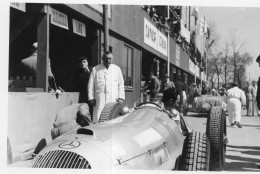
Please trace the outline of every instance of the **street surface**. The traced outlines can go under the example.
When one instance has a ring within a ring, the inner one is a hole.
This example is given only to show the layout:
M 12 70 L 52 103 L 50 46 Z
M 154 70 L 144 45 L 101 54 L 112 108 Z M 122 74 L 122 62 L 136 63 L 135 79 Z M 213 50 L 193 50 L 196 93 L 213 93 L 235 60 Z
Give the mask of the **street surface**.
M 228 121 L 228 115 L 227 118 L 227 131 L 228 143 L 226 151 L 226 158 L 224 171 L 229 171 L 260 172 L 260 117 L 256 116 L 252 117 L 245 116 L 246 111 L 244 109 L 242 112 L 242 117 L 241 122 L 244 128 L 239 128 L 236 126 L 231 127 Z M 194 130 L 197 130 L 202 132 L 206 132 L 206 115 L 202 114 L 192 113 L 190 112 L 185 118 L 188 122 L 189 126 Z

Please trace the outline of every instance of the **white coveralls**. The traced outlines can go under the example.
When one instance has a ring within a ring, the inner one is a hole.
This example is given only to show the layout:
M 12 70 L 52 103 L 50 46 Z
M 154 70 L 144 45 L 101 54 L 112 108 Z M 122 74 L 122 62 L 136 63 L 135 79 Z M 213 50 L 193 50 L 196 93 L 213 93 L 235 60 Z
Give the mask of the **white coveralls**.
M 246 105 L 246 97 L 244 91 L 243 91 L 237 87 L 230 88 L 232 89 L 227 90 L 227 95 L 228 99 L 227 104 L 228 110 L 229 122 L 232 123 L 236 122 L 240 122 L 241 118 L 241 101 L 243 105 Z
M 93 123 L 97 123 L 100 117 L 100 115 L 103 109 L 107 103 L 112 102 L 116 102 L 117 98 L 125 99 L 124 82 L 124 81 L 121 70 L 117 65 L 113 64 L 110 65 L 108 69 L 102 64 L 95 66 L 92 70 L 89 80 L 88 85 L 88 92 L 89 100 L 93 100 L 94 99 L 96 100 L 96 104 L 93 109 Z

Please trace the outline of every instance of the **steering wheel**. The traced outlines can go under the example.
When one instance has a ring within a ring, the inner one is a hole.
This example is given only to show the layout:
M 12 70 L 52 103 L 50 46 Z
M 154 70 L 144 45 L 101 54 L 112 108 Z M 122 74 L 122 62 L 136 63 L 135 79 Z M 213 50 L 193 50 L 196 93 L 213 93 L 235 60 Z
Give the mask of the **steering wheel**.
M 149 102 L 144 102 L 137 105 L 136 107 L 139 107 L 146 104 L 152 104 L 161 109 L 163 108 L 158 104 L 153 102 L 151 102 L 147 101 Z

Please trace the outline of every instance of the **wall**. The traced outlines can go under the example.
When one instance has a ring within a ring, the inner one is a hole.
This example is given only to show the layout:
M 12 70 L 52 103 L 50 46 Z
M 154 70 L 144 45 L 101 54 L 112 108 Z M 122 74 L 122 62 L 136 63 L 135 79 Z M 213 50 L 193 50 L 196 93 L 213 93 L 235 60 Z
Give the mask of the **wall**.
M 53 127 L 53 122 L 54 124 L 56 114 L 63 108 L 72 104 L 78 102 L 79 93 L 64 93 L 57 98 L 55 94 L 42 92 L 33 93 L 17 92 L 8 92 L 8 136 L 11 146 L 12 151 L 13 159 L 17 156 L 22 155 L 23 152 L 29 151 L 33 151 L 38 142 L 43 138 L 46 138 L 47 142 L 51 141 L 51 136 L 50 132 Z
M 134 50 L 133 63 L 133 88 L 129 88 L 125 87 L 125 97 L 126 99 L 125 104 L 129 107 L 131 107 L 136 100 L 141 97 L 141 75 L 140 77 L 141 71 L 141 50 L 138 49 L 137 46 L 131 43 L 125 39 L 121 37 L 113 35 L 111 36 L 110 34 L 109 41 L 109 45 L 112 46 L 113 50 L 113 53 L 114 57 L 113 62 L 119 66 L 122 66 L 122 60 L 125 55 L 124 54 L 124 45 L 130 46 Z

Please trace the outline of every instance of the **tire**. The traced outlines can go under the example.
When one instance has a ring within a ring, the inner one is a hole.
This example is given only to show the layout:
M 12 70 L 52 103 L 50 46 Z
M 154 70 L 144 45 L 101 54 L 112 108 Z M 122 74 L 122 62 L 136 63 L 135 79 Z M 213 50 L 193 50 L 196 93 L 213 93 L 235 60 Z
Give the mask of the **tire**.
M 185 171 L 208 171 L 209 169 L 209 159 L 210 145 L 205 133 L 197 132 L 196 131 L 188 134 L 184 141 L 182 155 L 179 169 Z
M 207 121 L 206 134 L 210 142 L 210 161 L 209 170 L 212 171 L 222 171 L 224 168 L 225 159 L 226 143 L 225 144 L 226 138 L 226 120 L 225 113 L 222 107 L 220 106 L 213 106 L 210 111 Z
M 111 103 L 107 103 L 103 109 L 100 116 L 99 122 L 101 122 L 108 121 L 117 117 L 118 117 L 121 111 L 121 109 L 123 106 L 123 104 L 116 102 L 109 102 Z

